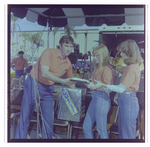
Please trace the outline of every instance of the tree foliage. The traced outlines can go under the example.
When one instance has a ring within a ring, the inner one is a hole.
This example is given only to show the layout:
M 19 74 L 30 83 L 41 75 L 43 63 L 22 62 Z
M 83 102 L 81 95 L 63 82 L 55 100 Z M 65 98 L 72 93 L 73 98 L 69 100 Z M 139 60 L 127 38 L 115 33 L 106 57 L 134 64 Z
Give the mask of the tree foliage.
M 32 33 L 28 32 L 23 32 L 18 36 L 22 38 L 23 44 L 20 45 L 20 47 L 15 49 L 15 54 L 17 54 L 20 50 L 24 51 L 25 55 L 24 53 L 24 58 L 28 60 L 29 61 L 30 61 L 32 57 L 32 53 L 33 55 L 34 60 L 37 56 L 36 53 L 37 49 L 37 45 L 32 43 L 35 41 L 40 42 L 42 42 L 44 45 L 44 41 L 41 39 L 43 32 Z M 15 45 L 15 43 L 12 43 L 12 45 Z
M 73 28 L 68 25 L 67 25 L 64 27 L 64 31 L 66 35 L 71 36 L 72 33 L 76 39 L 77 36 L 77 33 L 76 32 Z M 54 36 L 60 28 L 61 27 L 55 27 L 52 32 L 53 32 Z

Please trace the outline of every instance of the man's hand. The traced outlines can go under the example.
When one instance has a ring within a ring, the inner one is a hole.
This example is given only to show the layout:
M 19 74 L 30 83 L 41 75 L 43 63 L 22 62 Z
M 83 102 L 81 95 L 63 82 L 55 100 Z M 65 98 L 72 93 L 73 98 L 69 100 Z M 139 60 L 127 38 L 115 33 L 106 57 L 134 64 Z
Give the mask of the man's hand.
M 24 65 L 24 73 L 26 73 L 27 67 L 28 66 Z
M 15 65 L 13 64 L 11 64 L 11 68 L 15 71 Z
M 77 82 L 70 81 L 70 78 L 66 78 L 68 79 L 64 79 L 64 85 L 68 86 L 69 87 Z

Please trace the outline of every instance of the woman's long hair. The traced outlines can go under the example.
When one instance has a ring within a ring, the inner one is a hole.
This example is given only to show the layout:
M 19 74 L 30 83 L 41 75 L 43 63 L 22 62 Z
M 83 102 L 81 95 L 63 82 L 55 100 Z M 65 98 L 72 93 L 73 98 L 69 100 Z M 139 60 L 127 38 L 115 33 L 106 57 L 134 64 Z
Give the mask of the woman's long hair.
M 95 59 L 93 59 L 94 70 L 93 74 L 96 70 L 96 74 L 100 72 L 103 67 L 109 64 L 110 64 L 110 57 L 109 52 L 107 48 L 104 44 L 99 45 L 98 47 L 94 48 L 92 52 L 94 56 L 97 55 L 101 56 L 100 57 L 100 64 L 97 64 L 95 61 Z
M 128 65 L 132 64 L 136 64 L 136 63 L 140 64 L 142 61 L 142 59 L 139 48 L 137 44 L 134 40 L 129 39 L 127 40 L 122 42 L 118 45 L 117 50 L 120 52 L 122 52 L 126 54 L 129 58 L 124 60 L 124 63 Z

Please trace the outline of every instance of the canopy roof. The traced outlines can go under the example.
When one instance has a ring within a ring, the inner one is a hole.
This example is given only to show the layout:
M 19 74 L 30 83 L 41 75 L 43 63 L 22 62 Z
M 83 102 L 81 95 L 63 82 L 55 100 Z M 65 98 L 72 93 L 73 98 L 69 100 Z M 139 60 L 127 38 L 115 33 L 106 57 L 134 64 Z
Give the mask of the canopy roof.
M 9 5 L 9 12 L 12 12 L 14 16 L 21 18 L 27 17 L 26 18 L 27 20 L 33 22 L 37 22 L 39 25 L 46 26 L 49 24 L 49 27 L 63 27 L 67 25 L 72 26 L 81 26 L 85 24 L 88 26 L 100 26 L 103 24 L 105 24 L 109 26 L 121 25 L 125 23 L 129 25 L 143 25 L 144 23 L 144 11 L 145 6 L 143 5 Z

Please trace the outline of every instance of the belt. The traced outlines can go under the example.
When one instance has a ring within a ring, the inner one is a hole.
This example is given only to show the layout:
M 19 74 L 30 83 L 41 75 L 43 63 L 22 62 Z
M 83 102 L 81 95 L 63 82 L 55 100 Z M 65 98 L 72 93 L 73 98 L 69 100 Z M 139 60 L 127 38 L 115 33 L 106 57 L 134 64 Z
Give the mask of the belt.
M 53 85 L 47 85 L 38 81 L 38 83 L 42 84 L 46 86 L 55 86 Z M 31 74 L 28 74 L 28 76 L 32 76 L 30 77 L 34 79 Z
M 124 94 L 136 94 L 136 91 L 126 91 L 124 92 L 122 93 Z

